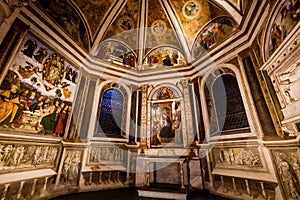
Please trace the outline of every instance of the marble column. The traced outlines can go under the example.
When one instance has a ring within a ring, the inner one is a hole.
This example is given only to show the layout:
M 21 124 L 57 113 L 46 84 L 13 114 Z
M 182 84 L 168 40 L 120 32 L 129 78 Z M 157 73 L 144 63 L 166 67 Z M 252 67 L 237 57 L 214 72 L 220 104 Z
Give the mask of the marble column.
M 20 185 L 17 195 L 16 199 L 21 199 L 22 197 L 22 192 L 25 181 L 21 181 L 20 184 Z
M 251 192 L 249 185 L 249 183 L 247 179 L 245 179 L 246 189 L 248 195 L 251 196 L 252 195 Z
M 262 195 L 264 199 L 268 199 L 268 197 L 266 191 L 264 187 L 264 183 L 262 182 L 260 182 L 261 187 L 262 191 Z
M 35 192 L 36 188 L 36 184 L 38 179 L 34 179 L 33 182 L 31 191 L 30 195 L 33 196 Z
M 49 177 L 45 177 L 45 180 L 43 186 L 41 190 L 41 196 L 47 195 L 46 194 L 47 190 L 47 186 L 48 180 Z

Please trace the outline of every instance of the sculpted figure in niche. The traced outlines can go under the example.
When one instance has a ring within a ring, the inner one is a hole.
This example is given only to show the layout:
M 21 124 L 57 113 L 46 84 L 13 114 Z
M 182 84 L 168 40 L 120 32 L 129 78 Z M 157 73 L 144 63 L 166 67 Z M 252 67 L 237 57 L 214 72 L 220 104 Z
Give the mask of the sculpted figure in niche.
M 39 164 L 39 160 L 41 159 L 39 159 L 42 153 L 42 147 L 37 147 L 35 151 L 33 156 L 32 165 L 36 166 L 37 165 Z
M 73 181 L 76 180 L 77 180 L 79 173 L 79 169 L 80 165 L 79 167 L 80 161 L 80 154 L 79 152 L 75 152 L 75 154 L 74 154 L 72 159 L 71 160 L 70 167 L 70 171 L 69 180 Z
M 15 166 L 21 165 L 20 164 L 20 163 L 24 156 L 25 148 L 24 146 L 19 146 L 17 147 L 16 147 L 13 157 L 13 161 Z
M 6 145 L 3 149 L 2 151 L 3 153 L 2 161 L 6 163 L 7 162 L 9 158 L 12 153 L 13 149 L 13 146 L 11 145 Z
M 63 167 L 62 171 L 62 175 L 64 179 L 64 181 L 68 181 L 69 179 L 70 172 L 71 158 L 70 154 L 67 154 L 65 158 Z
M 293 199 L 299 199 L 300 197 L 296 187 L 299 187 L 299 183 L 298 183 L 296 178 L 293 174 L 293 171 L 290 166 L 289 163 L 283 160 L 279 163 L 279 172 L 281 176 L 283 183 L 284 187 L 286 190 L 288 196 Z
M 284 87 L 284 91 L 286 96 L 288 97 L 288 101 L 291 102 L 298 101 L 296 100 L 300 99 L 300 63 L 297 63 L 295 64 L 284 72 L 280 74 L 279 75 L 279 80 L 281 85 L 285 85 L 288 87 Z

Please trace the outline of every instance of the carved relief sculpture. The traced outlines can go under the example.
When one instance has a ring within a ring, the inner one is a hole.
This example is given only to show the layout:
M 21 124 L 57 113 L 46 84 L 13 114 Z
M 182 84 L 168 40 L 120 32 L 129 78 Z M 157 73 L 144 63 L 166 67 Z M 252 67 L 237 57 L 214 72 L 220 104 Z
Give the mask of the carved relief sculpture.
M 299 168 L 300 158 L 299 149 L 297 150 L 273 151 L 273 153 L 278 172 L 279 175 L 281 180 L 282 186 L 285 191 L 285 192 L 287 199 L 299 199 L 300 197 L 300 172 Z
M 259 155 L 259 151 L 255 148 L 239 148 L 233 147 L 233 148 L 215 149 L 214 148 L 213 153 L 216 163 L 216 167 L 240 168 L 242 169 L 245 168 L 252 168 L 262 169 L 263 167 L 261 159 Z
M 124 150 L 118 147 L 92 147 L 89 156 L 89 162 L 90 164 L 97 163 L 105 163 L 109 162 L 113 164 L 121 164 L 124 159 Z
M 8 171 L 15 170 L 35 169 L 35 168 L 54 167 L 56 163 L 56 160 L 59 149 L 59 147 L 55 146 L 39 146 L 27 144 L 28 145 L 20 144 L 6 144 L 2 143 L 4 144 L 0 144 L 0 165 L 2 168 L 2 172 L 5 173 Z
M 283 72 L 278 75 L 278 78 L 280 86 L 282 89 L 286 97 L 287 102 L 291 103 L 296 101 L 300 99 L 300 62 L 297 62 Z
M 81 151 L 68 151 L 66 154 L 66 155 L 63 162 L 62 173 L 62 178 L 64 182 L 73 182 L 78 180 L 79 179 L 79 175 L 81 160 Z

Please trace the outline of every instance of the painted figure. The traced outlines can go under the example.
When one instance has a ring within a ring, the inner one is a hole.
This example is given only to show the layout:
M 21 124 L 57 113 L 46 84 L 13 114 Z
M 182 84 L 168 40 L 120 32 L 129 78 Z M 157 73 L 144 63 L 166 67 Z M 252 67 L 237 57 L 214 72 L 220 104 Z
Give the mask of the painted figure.
M 175 120 L 172 125 L 172 128 L 175 132 L 175 144 L 182 144 L 182 138 L 181 127 L 181 123 L 179 119 L 179 116 L 177 116 L 176 115 Z
M 5 120 L 10 116 L 11 116 L 9 122 L 10 123 L 12 123 L 14 119 L 18 109 L 19 105 L 19 96 L 18 91 L 17 93 L 18 87 L 15 85 L 11 85 L 11 89 L 10 90 L 6 90 L 1 94 L 0 105 L 0 123 L 1 123 Z
M 46 49 L 42 47 L 41 46 L 37 52 L 38 53 L 34 55 L 34 58 L 39 62 L 37 63 L 42 63 L 44 59 L 48 54 L 47 49 Z
M 46 62 L 46 63 L 44 66 L 43 74 L 44 76 L 43 78 L 50 83 L 54 85 L 58 84 L 61 78 L 61 74 L 64 66 L 63 61 L 59 55 L 52 55 Z
M 160 131 L 160 134 L 162 138 L 170 138 L 174 137 L 174 135 L 172 129 L 172 123 L 170 119 L 170 117 L 165 114 L 163 115 L 164 121 L 164 122 L 163 126 Z
M 151 133 L 150 144 L 155 145 L 159 145 L 161 143 L 160 138 L 160 132 L 159 123 L 155 121 L 153 121 L 152 126 Z
M 29 39 L 25 42 L 24 47 L 26 47 L 26 49 L 21 51 L 22 53 L 23 51 L 23 54 L 31 58 L 34 52 L 37 47 L 37 42 L 35 40 Z
M 57 136 L 62 136 L 63 133 L 65 128 L 66 123 L 68 116 L 68 107 L 70 106 L 66 105 L 61 109 L 61 110 L 58 116 L 57 117 L 57 121 L 55 129 L 55 134 L 56 132 Z

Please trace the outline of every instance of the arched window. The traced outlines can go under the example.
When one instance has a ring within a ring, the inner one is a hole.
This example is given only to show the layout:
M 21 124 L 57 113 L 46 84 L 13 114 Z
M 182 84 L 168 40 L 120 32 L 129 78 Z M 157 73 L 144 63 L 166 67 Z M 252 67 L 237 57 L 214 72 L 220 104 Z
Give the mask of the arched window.
M 212 90 L 215 110 L 218 126 L 219 131 L 225 131 L 250 127 L 248 122 L 247 117 L 243 103 L 237 80 L 233 75 L 229 74 L 224 74 L 216 78 L 212 86 Z M 220 87 L 222 86 L 225 93 L 220 92 Z M 227 102 L 220 102 L 225 100 Z
M 98 133 L 104 133 L 108 136 L 112 137 L 117 136 L 117 137 L 122 135 L 122 122 L 124 106 L 124 98 L 122 94 L 119 90 L 115 89 L 108 89 L 103 93 L 100 106 L 99 107 L 100 111 L 99 113 L 100 115 L 98 119 L 99 120 Z

